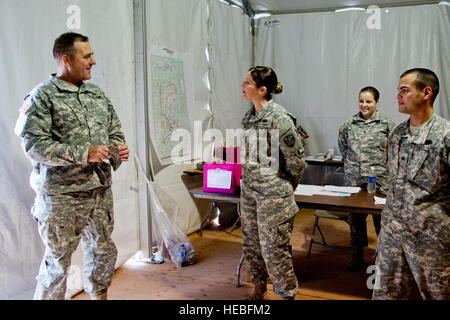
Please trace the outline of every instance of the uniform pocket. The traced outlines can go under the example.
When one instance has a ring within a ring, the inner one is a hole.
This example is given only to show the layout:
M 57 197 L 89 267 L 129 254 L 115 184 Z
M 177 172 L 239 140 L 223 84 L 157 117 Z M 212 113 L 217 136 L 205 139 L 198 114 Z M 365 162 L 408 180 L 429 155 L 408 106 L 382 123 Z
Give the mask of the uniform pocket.
M 293 221 L 293 217 L 276 226 L 277 231 L 277 235 L 276 244 L 279 247 L 283 247 L 289 244 L 289 243 L 293 229 L 293 225 L 294 225 Z
M 439 151 L 433 148 L 429 145 L 414 145 L 411 147 L 415 150 L 410 154 L 414 154 L 414 158 L 410 159 L 409 162 L 408 172 L 407 176 L 408 180 L 415 184 L 426 191 L 431 192 L 434 186 L 436 185 L 438 177 L 439 177 L 440 165 Z

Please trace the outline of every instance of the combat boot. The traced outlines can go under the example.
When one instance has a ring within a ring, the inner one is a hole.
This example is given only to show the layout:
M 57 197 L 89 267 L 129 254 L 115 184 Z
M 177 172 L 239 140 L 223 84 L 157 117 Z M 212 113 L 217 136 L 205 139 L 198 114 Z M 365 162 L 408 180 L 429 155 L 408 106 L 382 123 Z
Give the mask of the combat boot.
M 103 290 L 105 291 L 101 291 L 96 293 L 90 293 L 90 296 L 91 300 L 107 300 L 107 290 Z
M 365 269 L 366 265 L 364 261 L 363 252 L 363 247 L 361 246 L 352 246 L 352 255 L 351 260 L 346 269 L 352 272 L 360 271 Z
M 267 284 L 265 283 L 263 284 L 259 284 L 255 285 L 254 289 L 252 293 L 247 299 L 248 300 L 263 300 L 264 293 L 267 291 Z

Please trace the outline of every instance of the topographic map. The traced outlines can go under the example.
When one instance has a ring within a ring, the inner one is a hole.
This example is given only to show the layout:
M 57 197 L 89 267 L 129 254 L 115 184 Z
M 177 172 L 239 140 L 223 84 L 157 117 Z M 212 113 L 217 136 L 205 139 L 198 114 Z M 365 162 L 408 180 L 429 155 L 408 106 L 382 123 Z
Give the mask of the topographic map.
M 171 135 L 174 130 L 179 128 L 190 129 L 189 122 L 184 76 L 183 60 L 170 57 L 166 57 L 157 55 L 151 55 L 151 86 L 152 90 L 151 119 L 151 123 L 152 139 L 161 164 L 167 164 L 172 163 L 171 158 L 171 152 L 174 146 L 178 144 L 178 141 L 171 141 Z

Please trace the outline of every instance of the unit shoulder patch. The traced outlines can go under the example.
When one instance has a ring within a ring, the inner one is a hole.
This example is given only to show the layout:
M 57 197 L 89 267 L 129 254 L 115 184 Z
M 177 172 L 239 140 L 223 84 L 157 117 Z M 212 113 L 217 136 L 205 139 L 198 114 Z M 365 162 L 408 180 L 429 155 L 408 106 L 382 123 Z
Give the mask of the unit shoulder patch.
M 292 135 L 294 134 L 290 134 L 284 137 L 284 141 L 288 147 L 294 147 L 295 143 L 295 137 Z

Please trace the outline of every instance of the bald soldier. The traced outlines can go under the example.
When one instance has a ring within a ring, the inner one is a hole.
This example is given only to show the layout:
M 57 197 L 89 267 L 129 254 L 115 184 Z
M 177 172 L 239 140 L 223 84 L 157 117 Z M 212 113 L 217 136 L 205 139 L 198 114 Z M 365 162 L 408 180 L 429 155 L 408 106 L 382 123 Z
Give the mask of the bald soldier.
M 38 224 L 38 230 L 45 247 L 45 253 L 39 271 L 34 299 L 65 299 L 67 274 L 71 263 L 71 256 L 76 249 L 81 238 L 84 255 L 85 291 L 91 294 L 91 299 L 106 299 L 117 257 L 117 249 L 111 238 L 114 223 L 113 200 L 111 185 L 111 166 L 117 169 L 122 161 L 128 161 L 129 154 L 120 122 L 110 101 L 99 87 L 85 81 L 91 79 L 91 69 L 96 63 L 87 37 L 76 33 L 64 33 L 54 41 L 53 55 L 58 64 L 57 71 L 31 91 L 25 98 L 16 127 L 16 133 L 21 139 L 22 148 L 31 161 L 33 168 L 29 182 L 36 193 L 32 213 Z
M 382 213 L 381 230 L 378 240 L 376 265 L 379 282 L 374 284 L 373 299 L 405 299 L 409 297 L 411 283 L 416 283 L 423 299 L 449 299 L 450 251 L 450 182 L 449 178 L 450 134 L 450 122 L 434 113 L 433 104 L 439 91 L 439 82 L 435 73 L 428 69 L 416 68 L 404 72 L 400 77 L 397 96 L 399 112 L 410 115 L 409 119 L 396 127 L 390 136 L 388 142 L 388 168 L 391 181 L 385 207 Z

